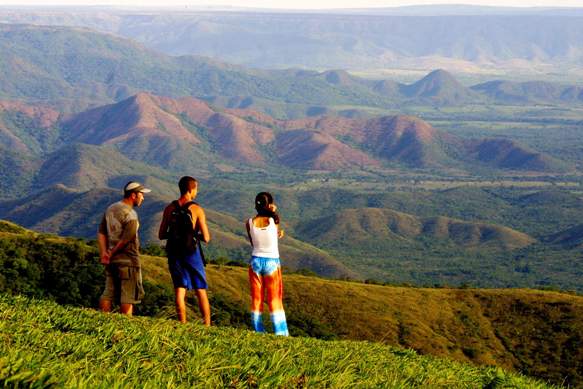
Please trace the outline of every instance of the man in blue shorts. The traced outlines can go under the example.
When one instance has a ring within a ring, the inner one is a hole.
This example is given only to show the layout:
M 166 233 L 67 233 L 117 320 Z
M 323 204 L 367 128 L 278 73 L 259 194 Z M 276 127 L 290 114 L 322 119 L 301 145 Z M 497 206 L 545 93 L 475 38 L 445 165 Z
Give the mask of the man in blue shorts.
M 169 204 L 165 209 L 159 231 L 159 239 L 168 241 L 166 247 L 170 272 L 175 290 L 177 316 L 180 322 L 186 323 L 186 305 L 185 300 L 187 290 L 195 289 L 199 307 L 205 326 L 210 326 L 210 307 L 207 294 L 207 284 L 202 251 L 200 247 L 200 240 L 206 243 L 210 242 L 210 234 L 206 222 L 206 218 L 203 208 L 193 201 L 196 197 L 198 190 L 197 180 L 188 176 L 181 178 L 178 184 L 180 191 L 180 198 Z

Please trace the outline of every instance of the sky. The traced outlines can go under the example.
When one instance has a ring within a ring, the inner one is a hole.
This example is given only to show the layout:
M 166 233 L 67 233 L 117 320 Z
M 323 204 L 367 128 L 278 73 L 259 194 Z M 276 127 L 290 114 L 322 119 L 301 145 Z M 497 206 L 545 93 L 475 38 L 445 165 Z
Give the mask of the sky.
M 166 7 L 176 7 L 225 6 L 255 8 L 300 9 L 358 8 L 391 7 L 411 5 L 448 4 L 463 4 L 522 7 L 583 7 L 583 0 L 213 0 L 89 0 L 0 0 L 0 5 L 100 5 Z

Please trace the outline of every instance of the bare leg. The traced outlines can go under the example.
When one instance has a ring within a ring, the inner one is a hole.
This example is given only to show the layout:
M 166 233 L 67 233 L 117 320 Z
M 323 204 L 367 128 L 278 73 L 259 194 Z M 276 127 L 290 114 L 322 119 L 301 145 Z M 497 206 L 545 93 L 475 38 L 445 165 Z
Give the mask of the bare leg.
M 204 322 L 205 326 L 209 327 L 211 323 L 210 311 L 210 307 L 209 303 L 206 289 L 196 289 L 196 293 L 200 312 Z
M 99 301 L 99 307 L 102 312 L 111 312 L 112 308 L 112 301 L 108 299 L 101 298 Z
M 120 311 L 121 313 L 126 315 L 131 316 L 133 315 L 133 304 L 121 304 L 120 307 Z
M 185 300 L 186 296 L 186 288 L 180 287 L 175 289 L 176 306 L 176 310 L 178 318 L 178 320 L 182 323 L 186 323 L 186 304 Z

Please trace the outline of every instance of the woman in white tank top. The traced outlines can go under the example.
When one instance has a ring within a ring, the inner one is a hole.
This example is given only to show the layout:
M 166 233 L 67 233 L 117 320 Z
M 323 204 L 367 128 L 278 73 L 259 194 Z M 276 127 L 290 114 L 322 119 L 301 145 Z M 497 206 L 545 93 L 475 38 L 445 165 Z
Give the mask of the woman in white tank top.
M 277 208 L 270 193 L 262 192 L 256 196 L 255 202 L 256 216 L 247 220 L 246 227 L 251 245 L 253 249 L 249 265 L 249 274 L 251 298 L 251 317 L 253 328 L 258 332 L 264 332 L 262 316 L 263 305 L 265 297 L 263 291 L 266 291 L 271 320 L 276 335 L 289 335 L 282 301 L 283 295 L 282 277 L 278 246 L 278 239 L 283 237 L 284 233 L 279 227 L 279 216 L 276 212 Z

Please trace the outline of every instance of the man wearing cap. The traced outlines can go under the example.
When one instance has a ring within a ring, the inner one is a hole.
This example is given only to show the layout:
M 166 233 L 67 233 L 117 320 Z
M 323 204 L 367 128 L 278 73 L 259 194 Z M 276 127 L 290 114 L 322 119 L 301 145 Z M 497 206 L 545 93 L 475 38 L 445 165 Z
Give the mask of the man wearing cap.
M 117 300 L 120 304 L 120 310 L 122 314 L 132 315 L 134 304 L 140 303 L 144 295 L 142 283 L 141 266 L 139 258 L 138 217 L 134 207 L 139 207 L 144 199 L 144 193 L 152 192 L 136 181 L 129 181 L 123 189 L 124 195 L 122 200 L 109 206 L 102 218 L 97 235 L 101 261 L 105 268 L 106 281 L 104 290 L 99 303 L 101 311 L 110 312 L 112 308 L 112 302 Z

